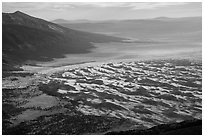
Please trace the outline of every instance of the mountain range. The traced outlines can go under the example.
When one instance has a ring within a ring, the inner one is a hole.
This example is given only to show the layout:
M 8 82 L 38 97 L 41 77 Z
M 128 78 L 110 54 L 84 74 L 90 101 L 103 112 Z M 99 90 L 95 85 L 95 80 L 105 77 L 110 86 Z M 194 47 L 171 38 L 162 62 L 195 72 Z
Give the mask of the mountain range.
M 79 22 L 75 21 L 73 24 L 71 21 L 61 20 L 61 22 L 55 22 L 58 24 L 65 27 L 78 30 L 97 33 L 108 34 L 112 36 L 116 36 L 123 37 L 139 39 L 155 39 L 160 40 L 162 39 L 174 41 L 197 41 L 201 42 L 202 36 L 202 32 L 200 28 L 202 28 L 202 17 L 189 17 L 175 18 L 161 17 L 157 17 L 159 18 L 143 19 L 118 20 L 96 21 L 89 21 L 83 22 L 79 21 Z
M 47 60 L 51 60 L 58 57 L 63 57 L 64 54 L 71 53 L 84 53 L 89 52 L 90 49 L 94 47 L 90 42 L 109 42 L 113 41 L 115 42 L 124 40 L 122 38 L 114 37 L 98 34 L 80 31 L 75 30 L 63 27 L 59 25 L 49 22 L 45 20 L 33 17 L 19 11 L 12 13 L 3 13 L 2 18 L 2 42 L 3 64 L 3 70 L 7 70 L 11 68 L 12 65 L 22 63 L 28 60 L 41 60 L 39 61 Z

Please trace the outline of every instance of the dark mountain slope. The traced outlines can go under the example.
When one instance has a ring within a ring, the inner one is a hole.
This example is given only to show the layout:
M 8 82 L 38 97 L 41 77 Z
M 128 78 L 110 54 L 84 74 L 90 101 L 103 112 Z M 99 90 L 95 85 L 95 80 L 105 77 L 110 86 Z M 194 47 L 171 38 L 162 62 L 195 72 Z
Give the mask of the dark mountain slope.
M 28 15 L 19 11 L 17 11 L 13 13 L 3 13 L 2 18 L 3 18 L 2 23 L 5 24 L 10 24 L 21 25 L 35 28 L 47 30 L 51 30 L 50 29 L 49 25 L 54 25 L 54 24 L 49 22 L 42 19 L 36 18 Z
M 86 32 L 72 30 L 50 22 L 40 19 L 32 17 L 21 12 L 18 11 L 14 13 L 3 13 L 2 20 L 2 36 L 3 64 L 3 68 L 7 64 L 16 64 L 21 63 L 27 60 L 50 60 L 55 57 L 63 57 L 64 54 L 69 53 L 83 53 L 88 52 L 90 48 L 94 48 L 91 42 L 102 42 L 121 41 L 123 38 L 112 37 L 99 34 L 90 33 Z
M 86 43 L 87 41 L 82 39 L 78 39 L 74 37 L 68 37 L 65 35 L 58 33 L 54 33 L 50 31 L 41 30 L 41 29 L 30 28 L 25 26 L 13 25 L 3 25 L 3 53 L 7 53 L 8 54 L 12 57 L 17 57 L 17 59 L 40 59 L 43 57 L 59 57 L 63 55 L 65 53 L 84 52 L 89 48 L 92 46 L 88 43 Z M 83 44 L 84 47 L 82 47 L 78 44 Z

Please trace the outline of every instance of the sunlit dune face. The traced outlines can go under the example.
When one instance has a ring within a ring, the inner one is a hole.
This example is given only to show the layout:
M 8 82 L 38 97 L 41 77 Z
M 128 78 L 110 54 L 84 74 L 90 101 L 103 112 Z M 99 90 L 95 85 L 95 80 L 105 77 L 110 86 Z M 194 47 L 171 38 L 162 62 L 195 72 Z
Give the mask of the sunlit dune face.
M 188 61 L 177 61 L 172 60 L 168 61 L 152 61 L 140 62 L 118 63 L 112 63 L 100 65 L 96 67 L 89 67 L 73 69 L 59 74 L 53 75 L 50 82 L 41 86 L 41 90 L 50 95 L 56 95 L 66 99 L 79 102 L 74 106 L 76 110 L 88 115 L 104 116 L 129 119 L 138 123 L 146 127 L 150 127 L 156 125 L 176 121 L 180 121 L 192 118 L 201 118 L 202 110 L 202 102 L 201 65 L 197 63 L 193 63 Z

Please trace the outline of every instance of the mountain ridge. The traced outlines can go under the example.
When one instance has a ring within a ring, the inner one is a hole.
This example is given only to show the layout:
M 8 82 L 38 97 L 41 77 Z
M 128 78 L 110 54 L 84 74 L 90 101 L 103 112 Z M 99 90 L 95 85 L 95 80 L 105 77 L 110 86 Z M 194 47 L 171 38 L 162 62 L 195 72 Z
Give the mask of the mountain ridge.
M 106 34 L 110 34 L 113 36 L 132 38 L 139 39 L 163 39 L 165 36 L 165 39 L 170 39 L 175 41 L 188 40 L 201 41 L 201 37 L 202 35 L 201 31 L 202 23 L 202 18 L 200 17 L 186 17 L 182 18 L 160 18 L 144 20 L 145 19 L 135 20 L 130 20 L 108 21 L 104 22 L 76 23 L 75 24 L 69 23 L 63 23 L 59 25 L 73 29 L 84 31 L 91 32 Z
M 170 17 L 161 16 L 161 17 L 150 18 L 140 19 L 126 19 L 110 20 L 93 20 L 83 19 L 69 20 L 61 18 L 56 19 L 49 21 L 57 24 L 64 23 L 71 23 L 69 24 L 76 23 L 93 23 L 110 22 L 125 21 L 132 21 L 147 20 L 162 20 L 162 21 L 166 20 L 170 20 L 183 19 L 187 19 L 192 18 L 190 19 L 203 18 L 200 16 L 184 17 L 180 17 L 176 18 Z

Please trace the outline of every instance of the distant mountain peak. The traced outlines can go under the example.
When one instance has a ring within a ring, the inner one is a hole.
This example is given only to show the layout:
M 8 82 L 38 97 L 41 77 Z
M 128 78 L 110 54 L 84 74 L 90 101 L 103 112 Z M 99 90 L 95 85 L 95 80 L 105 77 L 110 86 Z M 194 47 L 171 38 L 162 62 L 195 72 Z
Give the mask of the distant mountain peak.
M 31 16 L 27 14 L 20 11 L 17 11 L 13 13 L 10 13 L 14 16 L 16 16 L 26 18 L 31 18 Z
M 45 20 L 39 18 L 33 17 L 27 14 L 20 11 L 17 11 L 13 13 L 3 13 L 2 23 L 5 24 L 12 24 L 25 26 L 33 28 L 36 28 L 44 30 L 54 31 L 61 32 L 62 34 L 63 30 L 62 32 L 62 27 L 56 24 L 54 24 Z
M 54 19 L 56 20 L 52 20 L 51 22 L 56 23 L 66 23 L 70 21 L 63 19 Z
M 52 21 L 67 21 L 69 20 L 61 19 L 56 19 L 54 20 Z
M 50 21 L 57 24 L 70 23 L 84 23 L 97 22 L 95 21 L 94 21 L 86 19 L 70 20 L 60 19 L 57 19 Z
M 19 18 L 34 18 L 32 17 L 27 14 L 20 11 L 16 11 L 12 13 L 3 13 L 4 19 L 7 15 L 8 18 L 14 19 L 12 20 Z
M 157 17 L 154 19 L 169 19 L 169 17 L 162 16 L 161 17 Z
M 20 11 L 15 11 L 14 14 L 26 14 Z

